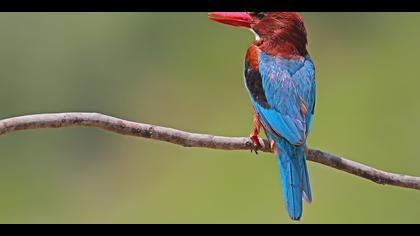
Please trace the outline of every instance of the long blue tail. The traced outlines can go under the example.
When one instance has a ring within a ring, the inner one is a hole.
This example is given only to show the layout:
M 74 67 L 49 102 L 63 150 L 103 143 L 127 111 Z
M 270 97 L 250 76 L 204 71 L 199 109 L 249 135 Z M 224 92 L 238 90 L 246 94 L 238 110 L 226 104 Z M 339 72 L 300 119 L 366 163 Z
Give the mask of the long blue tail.
M 310 187 L 308 173 L 306 164 L 305 145 L 297 147 L 291 144 L 285 139 L 276 140 L 276 156 L 277 158 L 281 176 L 282 188 L 285 206 L 289 215 L 292 220 L 299 220 L 302 215 L 302 199 L 304 199 L 308 202 L 312 202 L 312 197 Z

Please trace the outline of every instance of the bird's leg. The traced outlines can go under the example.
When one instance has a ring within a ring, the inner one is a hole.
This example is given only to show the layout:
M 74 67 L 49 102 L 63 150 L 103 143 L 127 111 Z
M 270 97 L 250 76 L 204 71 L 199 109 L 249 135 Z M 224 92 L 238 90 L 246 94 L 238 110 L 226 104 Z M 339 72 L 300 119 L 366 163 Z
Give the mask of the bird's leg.
M 272 153 L 275 153 L 276 152 L 276 148 L 274 140 L 270 140 L 270 149 Z
M 250 152 L 255 151 L 256 154 L 258 154 L 258 149 L 259 151 L 262 147 L 259 140 L 259 136 L 258 136 L 262 125 L 257 115 L 256 114 L 254 108 L 253 110 L 253 126 L 254 126 L 253 130 L 250 135 L 250 138 L 252 142 L 252 147 Z

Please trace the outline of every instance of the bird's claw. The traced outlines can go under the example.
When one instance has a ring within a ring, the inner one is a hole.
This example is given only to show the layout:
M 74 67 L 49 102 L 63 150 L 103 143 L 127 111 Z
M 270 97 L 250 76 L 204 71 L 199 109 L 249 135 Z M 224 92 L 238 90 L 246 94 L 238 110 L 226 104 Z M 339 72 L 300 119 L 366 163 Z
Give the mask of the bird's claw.
M 258 153 L 258 151 L 262 149 L 262 146 L 259 139 L 258 135 L 254 135 L 252 134 L 251 133 L 250 138 L 252 142 L 251 150 L 250 150 L 252 154 L 253 150 L 257 155 Z

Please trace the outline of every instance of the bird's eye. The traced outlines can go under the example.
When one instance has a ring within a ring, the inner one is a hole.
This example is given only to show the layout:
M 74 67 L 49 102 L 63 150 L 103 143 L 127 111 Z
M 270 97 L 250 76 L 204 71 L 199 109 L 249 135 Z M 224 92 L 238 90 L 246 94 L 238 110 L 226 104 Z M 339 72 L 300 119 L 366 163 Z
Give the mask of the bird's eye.
M 265 12 L 254 12 L 253 14 L 256 18 L 261 19 L 265 16 Z

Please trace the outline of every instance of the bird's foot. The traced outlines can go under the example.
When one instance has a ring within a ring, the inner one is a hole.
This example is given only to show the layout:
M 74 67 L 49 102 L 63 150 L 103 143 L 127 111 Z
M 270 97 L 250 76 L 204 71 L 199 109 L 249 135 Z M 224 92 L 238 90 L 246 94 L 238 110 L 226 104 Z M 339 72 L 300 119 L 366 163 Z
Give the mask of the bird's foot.
M 257 155 L 258 153 L 258 151 L 262 149 L 262 144 L 261 146 L 260 140 L 257 134 L 256 136 L 254 133 L 255 132 L 251 133 L 250 138 L 252 142 L 251 152 L 253 152 L 254 151 Z

